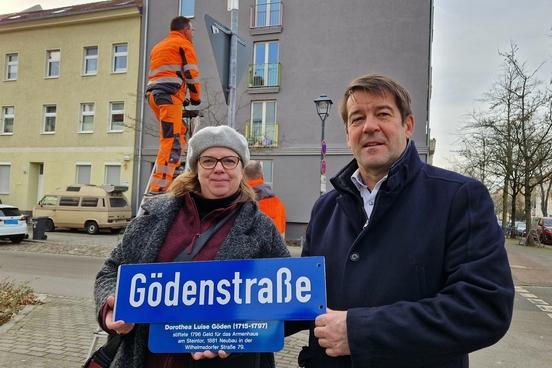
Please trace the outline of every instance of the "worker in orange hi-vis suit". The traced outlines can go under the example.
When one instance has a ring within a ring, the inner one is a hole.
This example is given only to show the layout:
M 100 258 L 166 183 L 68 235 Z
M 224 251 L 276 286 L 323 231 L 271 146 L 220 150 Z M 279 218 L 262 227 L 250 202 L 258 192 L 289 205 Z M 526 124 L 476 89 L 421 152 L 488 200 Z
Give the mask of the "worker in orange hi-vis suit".
M 256 200 L 260 210 L 273 221 L 283 238 L 285 238 L 286 222 L 286 211 L 283 203 L 278 196 L 275 195 L 271 187 L 264 182 L 264 177 L 261 162 L 252 160 L 244 167 L 244 173 L 248 183 L 248 185 L 252 187 L 256 194 Z
M 179 16 L 171 21 L 169 35 L 154 46 L 150 55 L 150 68 L 146 93 L 149 104 L 160 123 L 160 145 L 156 161 L 156 165 L 148 191 L 153 194 L 165 192 L 172 181 L 175 170 L 180 164 L 180 158 L 185 139 L 186 128 L 182 121 L 183 105 L 188 91 L 190 104 L 195 105 L 201 104 L 198 60 L 192 42 L 194 29 L 189 19 Z

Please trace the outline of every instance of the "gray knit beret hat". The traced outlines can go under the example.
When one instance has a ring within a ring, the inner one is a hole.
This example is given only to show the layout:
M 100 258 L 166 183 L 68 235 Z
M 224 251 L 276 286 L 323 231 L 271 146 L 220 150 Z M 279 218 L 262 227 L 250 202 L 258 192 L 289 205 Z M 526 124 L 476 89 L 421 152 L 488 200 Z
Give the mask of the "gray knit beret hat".
M 208 126 L 201 129 L 192 136 L 188 143 L 187 160 L 186 168 L 197 171 L 198 160 L 201 153 L 210 148 L 215 147 L 223 147 L 228 148 L 237 153 L 241 160 L 243 168 L 249 162 L 250 154 L 247 141 L 245 137 L 234 129 L 224 125 L 218 126 Z

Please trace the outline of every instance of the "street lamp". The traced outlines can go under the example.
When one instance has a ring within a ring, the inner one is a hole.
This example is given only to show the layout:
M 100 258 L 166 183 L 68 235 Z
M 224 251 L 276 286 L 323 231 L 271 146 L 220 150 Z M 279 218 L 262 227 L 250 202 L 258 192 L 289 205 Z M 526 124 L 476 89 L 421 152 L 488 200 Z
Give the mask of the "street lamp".
M 329 114 L 333 101 L 325 95 L 321 95 L 321 96 L 315 99 L 314 102 L 316 106 L 316 110 L 321 120 L 321 144 L 320 167 L 320 195 L 325 194 L 327 186 L 326 181 L 326 159 L 325 159 L 327 147 L 326 145 L 324 133 L 325 127 L 325 121 Z

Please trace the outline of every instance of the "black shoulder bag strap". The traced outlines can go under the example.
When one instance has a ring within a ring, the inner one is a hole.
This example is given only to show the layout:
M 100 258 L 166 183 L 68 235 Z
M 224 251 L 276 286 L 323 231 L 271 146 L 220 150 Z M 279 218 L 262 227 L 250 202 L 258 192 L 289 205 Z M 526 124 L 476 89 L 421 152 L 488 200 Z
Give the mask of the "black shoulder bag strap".
M 193 245 L 191 253 L 188 253 L 185 248 L 173 261 L 176 262 L 182 262 L 191 261 L 199 252 L 205 245 L 208 241 L 232 216 L 235 212 L 233 209 L 229 214 L 224 217 L 217 223 L 206 231 L 198 235 L 196 240 Z
M 123 337 L 122 335 L 113 335 L 108 335 L 108 341 L 91 355 L 91 357 L 84 363 L 83 368 L 109 368 L 113 360 L 122 341 Z

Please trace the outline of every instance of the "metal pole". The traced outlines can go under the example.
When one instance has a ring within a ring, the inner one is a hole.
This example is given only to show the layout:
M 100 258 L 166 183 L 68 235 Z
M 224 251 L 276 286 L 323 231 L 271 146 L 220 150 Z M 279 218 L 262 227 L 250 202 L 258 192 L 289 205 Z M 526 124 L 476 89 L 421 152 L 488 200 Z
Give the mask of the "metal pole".
M 238 24 L 239 4 L 239 0 L 228 0 L 228 10 L 230 11 L 231 19 L 231 29 L 232 33 L 231 38 L 230 63 L 229 68 L 229 86 L 228 121 L 228 126 L 235 128 L 235 118 L 237 107 L 237 97 L 236 93 L 237 85 L 237 42 Z
M 321 144 L 320 167 L 320 195 L 325 194 L 327 189 L 326 178 L 326 158 L 325 160 L 327 146 L 326 146 L 324 130 L 325 132 L 325 123 L 326 117 L 321 118 Z
M 138 141 L 137 164 L 137 171 L 135 175 L 136 180 L 134 182 L 133 189 L 135 197 L 135 206 L 140 206 L 142 194 L 141 187 L 142 182 L 143 150 L 144 130 L 145 124 L 144 120 L 145 114 L 145 103 L 144 91 L 146 83 L 146 79 L 148 46 L 147 40 L 148 36 L 149 16 L 149 0 L 146 0 L 144 4 L 145 14 L 144 14 L 142 54 L 141 86 L 139 90 L 140 96 L 139 100 L 140 102 L 139 132 Z M 149 182 L 144 190 L 144 192 L 147 192 L 149 188 Z M 136 209 L 136 214 L 140 209 L 140 208 Z

